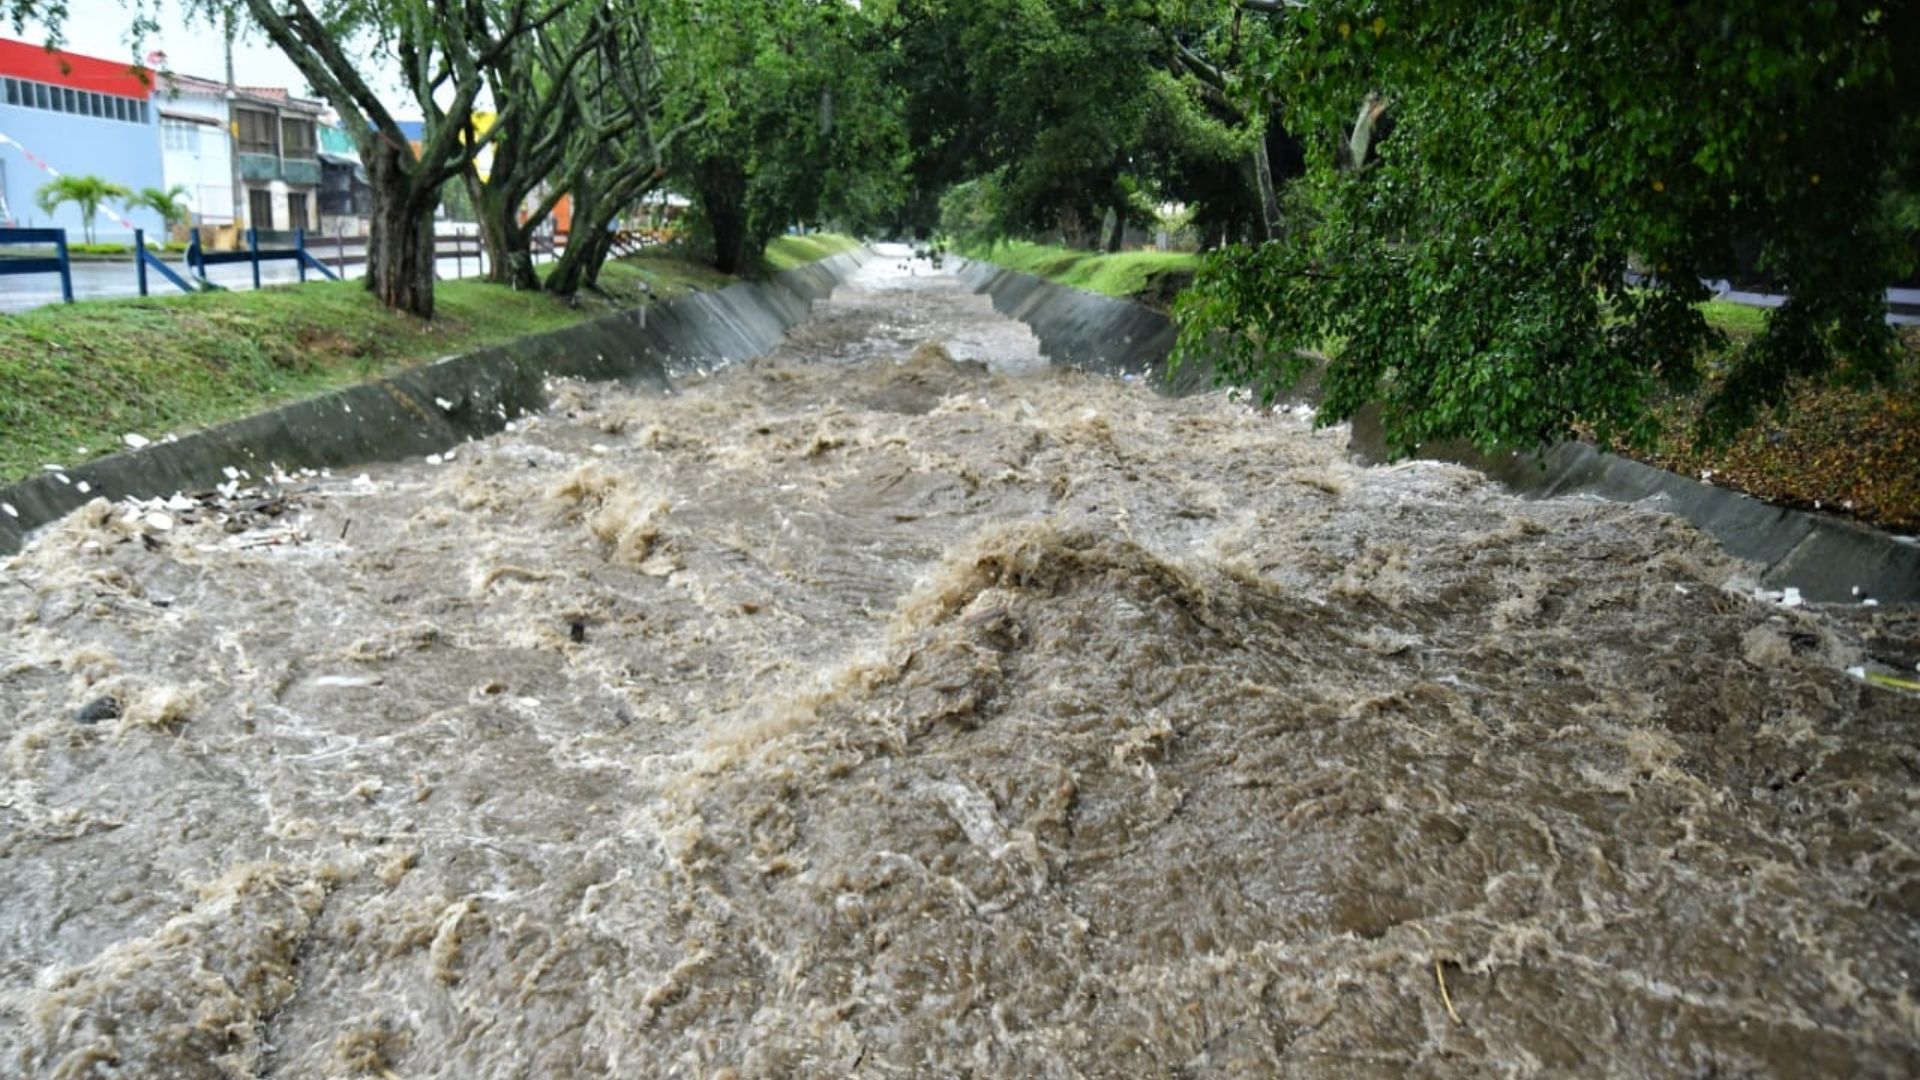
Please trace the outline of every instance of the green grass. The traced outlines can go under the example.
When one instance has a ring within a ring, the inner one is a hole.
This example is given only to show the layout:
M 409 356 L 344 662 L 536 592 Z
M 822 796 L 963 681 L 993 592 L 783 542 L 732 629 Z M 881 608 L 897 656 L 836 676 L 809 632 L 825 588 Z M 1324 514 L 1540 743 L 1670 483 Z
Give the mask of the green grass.
M 771 272 L 779 272 L 824 259 L 858 247 L 861 242 L 855 238 L 833 233 L 817 233 L 803 236 L 783 235 L 772 241 L 763 256 L 764 265 Z
M 962 253 L 1014 271 L 1031 274 L 1057 283 L 1117 297 L 1151 301 L 1170 299 L 1164 284 L 1170 278 L 1179 284 L 1198 267 L 1198 255 L 1182 252 L 1139 251 L 1102 254 L 1019 241 L 1008 241 Z
M 182 433 L 478 347 L 557 328 L 645 302 L 644 282 L 658 300 L 725 285 L 734 279 L 704 266 L 660 255 L 612 261 L 602 270 L 599 295 L 583 295 L 577 307 L 543 293 L 516 291 L 478 281 L 448 281 L 436 285 L 436 318 L 426 322 L 383 309 L 358 282 L 321 282 L 259 290 L 92 301 L 50 306 L 0 319 L 0 483 L 11 483 L 52 462 L 70 467 L 122 448 L 122 435 Z
M 1721 300 L 1713 300 L 1698 306 L 1709 324 L 1738 340 L 1745 340 L 1757 336 L 1764 327 L 1768 313 L 1767 309 Z

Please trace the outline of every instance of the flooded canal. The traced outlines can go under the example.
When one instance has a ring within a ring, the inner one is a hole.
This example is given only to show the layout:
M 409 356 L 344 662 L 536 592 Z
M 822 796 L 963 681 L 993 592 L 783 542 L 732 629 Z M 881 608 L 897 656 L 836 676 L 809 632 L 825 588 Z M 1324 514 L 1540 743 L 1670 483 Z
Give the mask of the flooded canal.
M 1753 573 L 1685 523 L 1628 505 L 1515 499 L 1466 469 L 1427 462 L 1363 469 L 1307 415 L 1046 368 L 1027 332 L 933 267 L 884 258 L 864 269 L 772 358 L 681 380 L 671 395 L 561 383 L 553 410 L 448 455 L 346 475 L 251 478 L 167 504 L 93 504 L 50 528 L 0 572 L 0 1074 L 42 1077 L 405 1077 L 1891 1076 L 1920 1074 L 1920 706 L 1845 669 L 1920 662 L 1920 615 L 1899 607 L 1790 607 L 1754 597 Z

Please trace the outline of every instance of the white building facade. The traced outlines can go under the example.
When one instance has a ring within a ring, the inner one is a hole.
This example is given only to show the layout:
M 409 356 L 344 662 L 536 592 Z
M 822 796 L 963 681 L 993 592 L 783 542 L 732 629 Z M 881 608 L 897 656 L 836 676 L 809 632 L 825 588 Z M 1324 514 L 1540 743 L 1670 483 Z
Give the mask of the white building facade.
M 165 186 L 185 189 L 185 201 L 192 212 L 191 223 L 197 226 L 232 225 L 236 219 L 233 149 L 228 129 L 228 106 L 223 85 L 177 76 L 163 76 L 155 96 L 160 118 Z
M 236 225 L 265 231 L 314 230 L 318 222 L 318 191 L 321 179 L 317 126 L 323 107 L 320 103 L 294 97 L 279 88 L 237 87 L 184 75 L 163 75 L 155 95 L 162 118 L 162 138 L 167 183 L 185 188 L 198 225 Z

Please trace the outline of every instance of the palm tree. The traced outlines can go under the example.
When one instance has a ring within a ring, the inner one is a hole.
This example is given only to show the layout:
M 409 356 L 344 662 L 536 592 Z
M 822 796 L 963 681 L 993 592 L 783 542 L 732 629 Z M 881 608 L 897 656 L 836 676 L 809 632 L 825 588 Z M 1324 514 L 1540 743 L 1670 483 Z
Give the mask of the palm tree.
M 50 215 L 63 203 L 72 202 L 76 204 L 81 215 L 85 242 L 91 244 L 94 240 L 94 220 L 100 205 L 109 199 L 122 200 L 132 194 L 127 188 L 92 175 L 77 176 L 60 176 L 38 189 L 36 200 L 42 211 Z
M 136 194 L 125 200 L 124 205 L 130 211 L 136 209 L 150 209 L 160 216 L 166 229 L 170 231 L 174 226 L 187 220 L 191 212 L 184 201 L 187 191 L 184 186 L 175 185 L 167 189 L 149 187 L 143 188 Z

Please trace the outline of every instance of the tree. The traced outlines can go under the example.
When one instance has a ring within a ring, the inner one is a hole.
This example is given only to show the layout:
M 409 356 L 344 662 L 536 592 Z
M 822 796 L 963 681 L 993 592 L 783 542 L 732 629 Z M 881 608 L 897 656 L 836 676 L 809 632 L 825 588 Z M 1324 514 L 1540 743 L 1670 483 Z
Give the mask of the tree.
M 161 218 L 165 227 L 169 229 L 188 220 L 190 212 L 184 201 L 187 191 L 184 186 L 176 185 L 166 189 L 150 187 L 142 189 L 127 199 L 124 204 L 128 209 L 149 209 Z
M 694 83 L 705 98 L 698 127 L 684 133 L 666 153 L 670 174 L 695 201 L 718 269 L 734 273 L 755 263 L 772 237 L 789 225 L 828 216 L 858 227 L 883 220 L 899 201 L 908 155 L 900 114 L 900 95 L 886 80 L 891 4 L 814 3 L 809 0 L 677 0 L 654 31 L 663 64 L 706 75 Z
M 1266 175 L 1265 115 L 1248 108 L 1236 91 L 1236 68 L 1250 37 L 1265 33 L 1263 19 L 1243 25 L 1231 0 L 1064 0 L 988 0 L 966 5 L 916 0 L 897 75 L 913 92 L 906 111 L 917 144 L 912 225 L 925 228 L 929 192 L 990 176 L 993 212 L 995 235 L 1049 233 L 1073 247 L 1117 246 L 1127 224 L 1149 218 L 1154 204 L 1169 200 L 1198 205 L 1198 220 L 1217 235 L 1241 231 L 1258 217 L 1258 177 Z
M 495 100 L 516 103 L 495 121 L 502 129 L 486 176 L 471 168 L 466 177 L 490 245 L 497 246 L 496 279 L 523 288 L 539 284 L 533 271 L 529 242 L 563 197 L 572 199 L 572 224 L 567 246 L 547 275 L 543 286 L 555 295 L 568 296 L 593 285 L 613 246 L 615 221 L 666 179 L 664 155 L 682 135 L 705 122 L 705 72 L 696 67 L 697 56 L 682 56 L 673 67 L 661 63 L 654 39 L 662 5 L 634 0 L 601 0 L 596 6 L 581 6 L 537 35 L 538 47 L 509 54 L 489 68 L 489 85 Z
M 548 24 L 523 47 L 496 53 L 482 71 L 491 100 L 504 106 L 490 121 L 498 136 L 483 170 L 479 157 L 469 163 L 462 177 L 489 256 L 489 279 L 518 289 L 539 288 L 531 253 L 531 240 L 567 190 L 563 183 L 550 183 L 570 157 L 579 162 L 591 156 L 592 146 L 612 134 L 585 120 L 584 107 L 605 103 L 607 90 L 598 69 L 584 70 L 617 30 L 614 5 L 602 2 L 578 5 L 565 16 Z M 545 195 L 528 211 L 528 200 L 544 186 Z M 619 15 L 639 15 L 623 4 Z
M 339 114 L 366 167 L 374 201 L 366 279 L 368 287 L 387 306 L 427 318 L 433 314 L 434 247 L 432 218 L 444 184 L 462 175 L 495 135 L 474 132 L 474 107 L 484 88 L 483 70 L 501 54 L 523 46 L 528 36 L 565 13 L 575 0 L 319 0 L 318 10 L 305 0 L 186 0 L 190 8 L 221 20 L 241 6 Z M 393 55 L 414 103 L 424 116 L 424 133 L 416 149 L 372 85 L 351 48 L 356 42 Z
M 1649 397 L 1656 387 L 1692 388 L 1702 378 L 1702 358 L 1725 344 L 1698 311 L 1703 277 L 1724 275 L 1743 251 L 1791 297 L 1715 380 L 1707 415 L 1714 431 L 1725 435 L 1784 397 L 1791 379 L 1831 372 L 1862 379 L 1888 375 L 1894 347 L 1881 293 L 1914 255 L 1891 209 L 1920 173 L 1913 135 L 1920 99 L 1917 6 L 1863 0 L 1497 5 L 1450 0 L 1327 0 L 1276 6 L 1268 46 L 1248 60 L 1250 94 L 1264 107 L 1283 102 L 1305 145 L 1307 176 L 1286 194 L 1283 226 L 1274 242 L 1212 256 L 1180 305 L 1184 354 L 1211 353 L 1223 378 L 1273 393 L 1325 355 L 1321 422 L 1335 422 L 1378 402 L 1390 443 L 1401 452 L 1433 439 L 1466 438 L 1483 448 L 1538 446 L 1584 426 L 1604 441 L 1651 435 Z
M 90 244 L 95 241 L 94 223 L 99 208 L 104 201 L 126 199 L 130 194 L 129 189 L 94 175 L 60 176 L 40 187 L 36 195 L 36 203 L 44 213 L 53 214 L 60 205 L 71 202 L 75 204 L 81 216 L 84 240 Z

